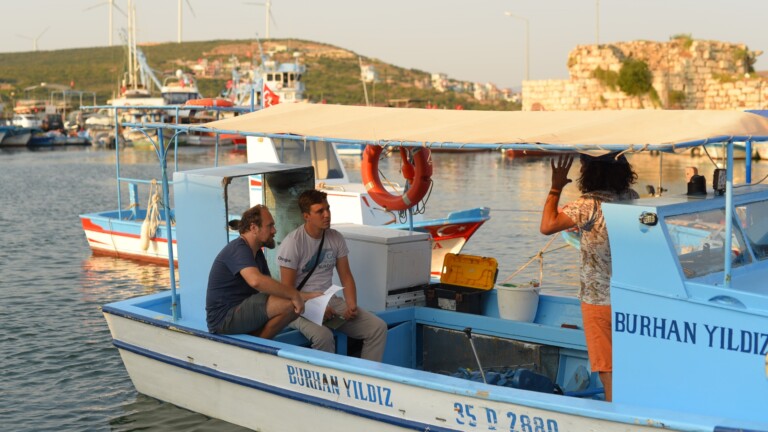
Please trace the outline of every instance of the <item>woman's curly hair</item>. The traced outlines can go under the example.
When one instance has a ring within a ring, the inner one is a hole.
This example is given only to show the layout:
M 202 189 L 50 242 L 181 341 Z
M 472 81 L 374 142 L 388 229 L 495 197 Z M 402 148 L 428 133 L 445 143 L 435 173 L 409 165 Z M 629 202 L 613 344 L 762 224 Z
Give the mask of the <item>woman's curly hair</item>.
M 617 155 L 615 152 L 598 157 L 593 157 L 582 154 L 580 157 L 582 168 L 581 175 L 578 180 L 578 186 L 581 192 L 585 193 L 603 190 L 618 193 L 626 191 L 637 179 L 637 175 L 628 162 L 624 155 Z

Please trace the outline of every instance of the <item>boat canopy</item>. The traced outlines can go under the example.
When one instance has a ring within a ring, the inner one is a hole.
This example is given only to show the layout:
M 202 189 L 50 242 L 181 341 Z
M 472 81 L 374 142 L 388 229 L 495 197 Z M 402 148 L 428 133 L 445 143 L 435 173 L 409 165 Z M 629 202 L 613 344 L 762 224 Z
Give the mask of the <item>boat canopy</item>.
M 768 141 L 768 118 L 752 113 L 736 111 L 680 110 L 567 111 L 483 111 L 372 107 L 314 104 L 281 104 L 249 114 L 208 123 L 202 126 L 221 132 L 321 141 L 348 142 L 364 144 L 448 148 L 508 148 L 579 151 L 596 154 L 618 151 L 656 150 L 673 152 L 707 144 L 734 141 Z

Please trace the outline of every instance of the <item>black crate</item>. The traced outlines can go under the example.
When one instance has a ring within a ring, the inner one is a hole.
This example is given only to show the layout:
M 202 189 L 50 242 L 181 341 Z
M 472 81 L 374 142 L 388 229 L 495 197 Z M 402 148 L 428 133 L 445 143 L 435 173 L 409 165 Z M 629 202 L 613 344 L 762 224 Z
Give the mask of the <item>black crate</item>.
M 482 303 L 487 290 L 447 284 L 434 284 L 426 287 L 425 290 L 426 303 L 427 307 L 437 308 L 467 313 L 478 314 L 482 314 Z

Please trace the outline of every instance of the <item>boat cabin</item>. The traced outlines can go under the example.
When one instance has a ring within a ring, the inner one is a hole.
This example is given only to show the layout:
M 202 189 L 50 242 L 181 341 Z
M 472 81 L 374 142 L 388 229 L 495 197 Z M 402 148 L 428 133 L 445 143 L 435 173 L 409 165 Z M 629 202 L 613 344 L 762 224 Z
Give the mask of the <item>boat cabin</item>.
M 768 285 L 765 281 L 768 270 L 768 186 L 760 185 L 735 188 L 733 199 L 735 212 L 731 221 L 726 221 L 726 197 L 715 195 L 649 198 L 623 203 L 604 204 L 603 209 L 609 233 L 613 269 L 611 287 L 613 323 L 614 401 L 703 414 L 717 413 L 730 418 L 765 420 L 765 396 L 768 391 L 766 356 L 768 352 Z M 733 271 L 729 279 L 726 275 L 726 266 Z M 730 247 L 725 241 L 731 235 Z

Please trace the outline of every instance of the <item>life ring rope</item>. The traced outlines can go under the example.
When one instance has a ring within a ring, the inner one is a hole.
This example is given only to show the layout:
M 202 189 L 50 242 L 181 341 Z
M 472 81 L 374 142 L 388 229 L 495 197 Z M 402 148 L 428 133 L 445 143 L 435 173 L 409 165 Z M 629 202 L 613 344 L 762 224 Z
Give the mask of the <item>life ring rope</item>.
M 361 169 L 362 180 L 367 192 L 373 200 L 387 210 L 403 211 L 419 204 L 431 189 L 432 162 L 430 150 L 426 148 L 401 148 L 402 167 L 401 171 L 410 185 L 403 195 L 393 194 L 386 190 L 382 183 L 378 167 L 379 158 L 383 150 L 383 146 L 367 145 L 364 151 Z

